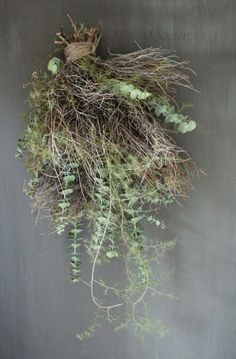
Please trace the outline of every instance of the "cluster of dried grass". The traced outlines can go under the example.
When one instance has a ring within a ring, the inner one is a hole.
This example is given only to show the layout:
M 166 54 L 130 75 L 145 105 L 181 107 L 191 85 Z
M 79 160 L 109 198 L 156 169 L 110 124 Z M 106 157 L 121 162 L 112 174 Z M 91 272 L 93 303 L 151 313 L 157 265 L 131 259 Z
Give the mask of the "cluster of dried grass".
M 106 61 L 96 57 L 95 53 L 100 37 L 97 29 L 89 29 L 73 26 L 73 33 L 68 36 L 58 32 L 56 44 L 65 48 L 66 62 L 53 58 L 53 75 L 49 76 L 44 72 L 33 73 L 29 103 L 28 127 L 24 136 L 19 143 L 19 153 L 25 150 L 27 167 L 32 176 L 27 188 L 27 193 L 35 199 L 34 206 L 39 215 L 50 217 L 59 234 L 69 225 L 74 226 L 70 232 L 71 248 L 72 279 L 76 282 L 79 272 L 78 244 L 79 225 L 83 216 L 91 222 L 94 233 L 91 239 L 87 241 L 87 248 L 93 260 L 92 273 L 89 282 L 94 303 L 102 310 L 109 310 L 117 305 L 100 304 L 94 293 L 94 283 L 107 288 L 103 282 L 95 281 L 95 267 L 99 257 L 113 258 L 119 256 L 132 263 L 135 254 L 138 276 L 134 278 L 133 269 L 127 269 L 128 275 L 136 285 L 132 298 L 136 292 L 135 305 L 143 300 L 150 283 L 150 272 L 147 268 L 147 252 L 143 252 L 148 240 L 142 233 L 140 221 L 147 218 L 144 208 L 145 203 L 165 205 L 180 196 L 187 196 L 195 167 L 186 152 L 175 144 L 168 132 L 175 125 L 169 116 L 169 123 L 163 121 L 170 111 L 177 121 L 180 117 L 173 112 L 173 108 L 178 109 L 174 97 L 176 86 L 182 86 L 192 89 L 185 62 L 179 61 L 167 50 L 149 48 L 128 54 L 111 55 Z M 131 302 L 130 290 L 122 290 L 122 301 Z M 156 243 L 156 260 L 161 254 L 160 245 Z M 158 117 L 155 105 L 162 109 Z M 150 221 L 154 221 L 153 217 L 149 217 Z

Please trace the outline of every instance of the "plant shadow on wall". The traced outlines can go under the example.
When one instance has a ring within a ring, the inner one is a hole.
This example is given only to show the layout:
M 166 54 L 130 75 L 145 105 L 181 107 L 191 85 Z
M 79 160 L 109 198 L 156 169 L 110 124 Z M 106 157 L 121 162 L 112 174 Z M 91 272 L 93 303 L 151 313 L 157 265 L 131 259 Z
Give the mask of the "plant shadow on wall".
M 183 86 L 193 91 L 189 78 L 191 71 L 187 67 L 187 63 L 179 60 L 169 51 L 158 48 L 140 49 L 133 53 L 121 55 L 111 55 L 105 61 L 94 54 L 100 39 L 99 29 L 76 26 L 71 20 L 73 32 L 67 36 L 64 32 L 57 33 L 56 50 L 61 56 L 51 58 L 48 64 L 49 73 L 44 69 L 33 73 L 28 101 L 29 109 L 26 115 L 27 128 L 18 145 L 17 156 L 23 157 L 31 177 L 24 191 L 34 200 L 33 207 L 38 216 L 47 217 L 58 234 L 68 230 L 71 270 L 71 281 L 89 286 L 91 297 L 95 306 L 94 322 L 82 333 L 76 334 L 79 339 L 89 338 L 105 319 L 112 323 L 115 330 L 132 326 L 136 335 L 142 337 L 146 332 L 161 338 L 168 331 L 159 319 L 153 319 L 146 298 L 149 293 L 170 296 L 163 288 L 165 277 L 161 271 L 161 261 L 167 251 L 172 249 L 174 242 L 148 237 L 141 224 L 147 223 L 157 228 L 158 238 L 165 226 L 159 214 L 159 208 L 186 197 L 192 186 L 192 180 L 197 168 L 185 151 L 176 145 L 170 135 L 175 132 L 186 133 L 195 129 L 196 123 L 183 113 L 183 107 L 178 106 L 175 100 L 176 86 Z M 101 266 L 107 269 L 118 261 L 121 261 L 125 280 L 118 280 L 112 283 L 99 275 Z M 85 247 L 91 263 L 90 277 L 86 278 L 80 267 L 80 249 L 82 243 Z M 83 239 L 82 223 L 89 223 L 92 235 Z

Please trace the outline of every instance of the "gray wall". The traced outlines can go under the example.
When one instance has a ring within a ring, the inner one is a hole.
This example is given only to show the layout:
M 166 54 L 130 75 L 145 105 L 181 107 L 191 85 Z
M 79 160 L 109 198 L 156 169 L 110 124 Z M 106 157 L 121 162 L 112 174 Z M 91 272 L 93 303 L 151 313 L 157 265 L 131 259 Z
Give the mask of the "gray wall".
M 236 263 L 236 161 L 235 157 L 236 141 L 236 86 L 235 70 L 236 28 L 235 24 L 236 4 L 234 0 L 83 0 L 0 0 L 1 17 L 0 30 L 1 37 L 0 60 L 1 79 L 0 85 L 1 120 L 0 135 L 0 306 L 0 359 L 123 359 L 127 358 L 186 359 L 236 359 L 236 283 L 235 279 Z M 29 79 L 32 71 L 53 47 L 54 33 L 62 23 L 69 27 L 65 16 L 68 11 L 74 18 L 91 25 L 101 25 L 104 34 L 101 51 L 105 54 L 108 46 L 113 52 L 129 51 L 135 48 L 134 39 L 143 47 L 159 46 L 175 48 L 180 55 L 189 60 L 199 76 L 193 82 L 202 94 L 197 95 L 181 92 L 180 98 L 194 103 L 192 114 L 199 122 L 200 130 L 178 140 L 188 149 L 192 156 L 207 172 L 207 177 L 202 176 L 196 183 L 195 190 L 183 207 L 170 207 L 165 213 L 169 237 L 178 237 L 178 243 L 174 251 L 166 260 L 166 270 L 175 270 L 169 282 L 170 289 L 179 299 L 175 301 L 157 299 L 153 301 L 155 315 L 160 317 L 170 329 L 170 334 L 163 342 L 149 338 L 142 344 L 128 332 L 114 333 L 109 326 L 102 327 L 90 341 L 80 343 L 75 337 L 75 332 L 84 329 L 89 322 L 92 308 L 87 289 L 71 284 L 68 279 L 69 268 L 65 241 L 54 236 L 48 236 L 46 223 L 36 228 L 30 212 L 29 202 L 22 192 L 23 183 L 26 175 L 23 165 L 14 159 L 16 142 L 25 127 L 20 117 L 24 109 L 25 92 L 21 84 Z

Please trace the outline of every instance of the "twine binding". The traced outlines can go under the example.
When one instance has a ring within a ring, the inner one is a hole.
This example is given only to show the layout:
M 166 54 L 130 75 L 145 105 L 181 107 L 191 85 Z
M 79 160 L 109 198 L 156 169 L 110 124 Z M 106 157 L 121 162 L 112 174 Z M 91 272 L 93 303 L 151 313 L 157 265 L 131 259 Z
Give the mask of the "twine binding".
M 89 55 L 94 55 L 96 51 L 96 49 L 101 38 L 101 34 L 98 35 L 97 30 L 98 29 L 92 29 L 90 36 L 90 37 L 92 41 L 76 42 L 71 43 L 66 46 L 64 51 L 66 59 L 67 62 L 71 62 L 76 61 L 76 60 Z
M 65 49 L 65 55 L 67 62 L 75 61 L 76 60 L 85 56 L 87 56 L 94 53 L 93 50 L 93 43 L 91 42 L 76 42 L 68 45 L 67 46 Z

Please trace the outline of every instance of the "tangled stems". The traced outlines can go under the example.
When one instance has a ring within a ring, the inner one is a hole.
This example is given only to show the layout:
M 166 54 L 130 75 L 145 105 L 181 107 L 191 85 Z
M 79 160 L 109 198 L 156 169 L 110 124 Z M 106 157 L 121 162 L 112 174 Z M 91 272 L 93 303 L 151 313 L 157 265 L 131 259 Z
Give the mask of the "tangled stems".
M 161 260 L 167 251 L 173 248 L 174 242 L 148 238 L 143 228 L 144 223 L 157 227 L 159 238 L 165 226 L 159 215 L 159 208 L 188 195 L 196 168 L 187 153 L 175 144 L 170 135 L 171 131 L 190 132 L 196 127 L 195 122 L 181 113 L 174 98 L 177 85 L 192 89 L 184 62 L 179 62 L 168 51 L 159 49 L 148 49 L 125 55 L 113 55 L 105 61 L 87 52 L 95 50 L 100 38 L 96 30 L 73 26 L 73 33 L 69 35 L 62 33 L 57 34 L 57 43 L 74 57 L 78 48 L 88 55 L 65 63 L 57 58 L 53 58 L 48 65 L 51 75 L 43 71 L 33 73 L 30 85 L 29 110 L 27 116 L 27 128 L 18 145 L 18 156 L 24 155 L 26 166 L 31 176 L 25 191 L 34 201 L 33 207 L 39 217 L 47 217 L 59 235 L 68 229 L 72 281 L 83 283 L 90 287 L 91 298 L 97 309 L 94 323 L 89 330 L 77 336 L 82 339 L 92 334 L 102 316 L 112 322 L 117 329 L 132 325 L 136 333 L 142 336 L 145 331 L 161 337 L 166 331 L 160 320 L 152 321 L 145 298 L 147 293 L 156 293 L 169 296 L 162 287 L 165 278 L 159 269 L 159 276 L 155 277 L 154 263 L 160 268 Z M 117 281 L 111 286 L 98 276 L 97 265 L 121 261 L 127 281 Z M 80 251 L 83 243 L 91 260 L 90 279 L 86 279 L 81 266 Z M 84 222 L 90 224 L 91 237 L 82 238 L 82 226 Z M 102 291 L 104 296 L 96 295 Z
M 99 244 L 98 243 L 98 248 L 96 253 L 95 256 L 92 267 L 91 280 L 91 296 L 93 300 L 93 301 L 99 308 L 103 309 L 107 309 L 108 311 L 112 308 L 118 307 L 123 305 L 123 303 L 121 303 L 109 306 L 104 306 L 99 304 L 96 299 L 94 295 L 94 278 L 96 262 L 100 252 L 101 248 L 106 237 L 106 235 L 110 221 L 110 219 L 112 211 L 112 202 L 111 183 L 111 177 L 109 173 L 110 192 L 109 205 L 109 210 L 106 221 L 104 230 Z

